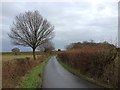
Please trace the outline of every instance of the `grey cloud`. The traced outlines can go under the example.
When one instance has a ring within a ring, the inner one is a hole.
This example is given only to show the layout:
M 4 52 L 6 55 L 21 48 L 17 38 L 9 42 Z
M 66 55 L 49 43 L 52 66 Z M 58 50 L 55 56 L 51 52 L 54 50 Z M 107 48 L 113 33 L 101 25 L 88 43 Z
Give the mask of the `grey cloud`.
M 13 46 L 10 42 L 10 40 L 8 36 L 7 35 L 8 32 L 10 32 L 10 26 L 14 20 L 14 17 L 20 13 L 22 13 L 29 10 L 37 10 L 55 26 L 55 37 L 53 40 L 54 44 L 55 42 L 56 49 L 59 48 L 64 49 L 64 47 L 70 43 L 80 41 L 88 40 L 92 39 L 96 41 L 102 41 L 106 40 L 110 42 L 111 39 L 114 40 L 116 36 L 117 32 L 117 3 L 115 0 L 111 0 L 109 3 L 109 0 L 101 0 L 100 3 L 95 3 L 88 0 L 82 0 L 84 1 L 74 2 L 38 2 L 40 3 L 36 2 L 31 3 L 29 2 L 15 3 L 17 2 L 11 3 L 3 3 L 2 11 L 3 19 L 2 27 L 3 25 L 3 37 L 7 37 L 1 41 L 3 41 L 3 51 L 8 51 L 10 50 L 9 47 L 12 48 Z M 30 48 L 24 49 L 26 48 L 21 47 L 22 50 L 30 50 Z M 5 48 L 7 45 L 8 49 Z

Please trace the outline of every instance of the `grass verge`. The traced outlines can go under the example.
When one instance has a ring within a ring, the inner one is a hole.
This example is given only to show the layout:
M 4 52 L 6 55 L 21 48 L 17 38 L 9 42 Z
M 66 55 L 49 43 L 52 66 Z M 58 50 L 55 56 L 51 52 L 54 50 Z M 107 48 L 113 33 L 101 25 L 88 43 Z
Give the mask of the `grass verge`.
M 25 76 L 24 78 L 26 78 L 20 83 L 19 88 L 40 88 L 42 84 L 42 80 L 44 68 L 50 58 L 49 58 L 43 62 L 39 65 L 35 67 L 26 75 Z
M 80 71 L 71 67 L 71 66 L 66 64 L 59 60 L 61 59 L 58 58 L 59 63 L 66 69 L 73 74 L 77 76 L 82 79 L 86 80 L 92 83 L 104 88 L 114 88 L 110 86 L 102 83 L 96 80 L 94 80 L 94 79 L 84 75 L 80 73 Z

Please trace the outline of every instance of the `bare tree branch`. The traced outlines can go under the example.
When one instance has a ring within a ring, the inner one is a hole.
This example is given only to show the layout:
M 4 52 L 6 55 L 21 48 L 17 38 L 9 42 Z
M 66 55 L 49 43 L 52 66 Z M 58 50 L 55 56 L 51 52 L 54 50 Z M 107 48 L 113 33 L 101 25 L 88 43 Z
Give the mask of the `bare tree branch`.
M 17 17 L 16 15 L 15 22 L 13 22 L 13 24 L 11 28 L 11 32 L 12 33 L 8 34 L 11 39 L 12 39 L 13 43 L 13 44 L 17 45 L 28 46 L 32 48 L 35 53 L 35 49 L 40 45 L 44 43 L 45 43 L 45 41 L 53 38 L 53 33 L 54 27 L 46 20 L 48 19 L 45 19 L 40 15 L 38 11 L 34 11 L 34 12 L 29 11 L 27 12 L 23 13 L 25 14 L 19 14 Z M 35 56 L 34 57 L 35 59 Z

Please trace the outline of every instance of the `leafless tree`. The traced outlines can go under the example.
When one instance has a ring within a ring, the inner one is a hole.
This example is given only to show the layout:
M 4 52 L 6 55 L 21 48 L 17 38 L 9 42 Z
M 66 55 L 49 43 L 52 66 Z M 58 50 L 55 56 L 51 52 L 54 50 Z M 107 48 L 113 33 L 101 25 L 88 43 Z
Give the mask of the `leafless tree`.
M 37 50 L 44 51 L 45 52 L 54 50 L 55 48 L 54 47 L 54 43 L 53 45 L 52 41 L 48 40 L 37 48 L 39 49 Z
M 44 43 L 45 43 L 45 41 L 53 38 L 53 32 L 54 28 L 53 25 L 50 24 L 47 20 L 48 19 L 44 19 L 40 14 L 38 11 L 29 11 L 22 14 L 19 14 L 19 15 L 15 17 L 15 21 L 14 21 L 12 26 L 11 27 L 11 32 L 12 33 L 8 34 L 11 39 L 12 39 L 12 43 L 16 45 L 19 45 L 31 47 L 33 50 L 33 56 L 34 60 L 36 59 L 35 55 L 35 51 L 37 47 Z

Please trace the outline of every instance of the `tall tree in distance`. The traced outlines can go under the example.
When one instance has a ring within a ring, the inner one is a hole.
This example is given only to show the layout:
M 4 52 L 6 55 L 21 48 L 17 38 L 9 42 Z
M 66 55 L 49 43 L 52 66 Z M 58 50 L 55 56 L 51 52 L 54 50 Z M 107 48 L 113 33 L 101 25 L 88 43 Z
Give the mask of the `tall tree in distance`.
M 53 45 L 52 41 L 48 40 L 46 40 L 46 42 L 39 46 L 38 49 L 38 50 L 46 52 L 51 51 L 55 49 L 54 44 Z
M 53 38 L 53 34 L 54 26 L 50 24 L 47 20 L 48 19 L 44 19 L 40 14 L 38 11 L 30 11 L 23 13 L 18 15 L 18 16 L 15 17 L 15 21 L 14 21 L 12 26 L 11 27 L 11 32 L 8 34 L 11 39 L 12 39 L 12 43 L 15 45 L 20 45 L 24 46 L 31 47 L 33 51 L 33 56 L 34 60 L 36 59 L 35 54 L 35 52 L 36 48 L 46 42 L 46 40 L 49 40 Z

